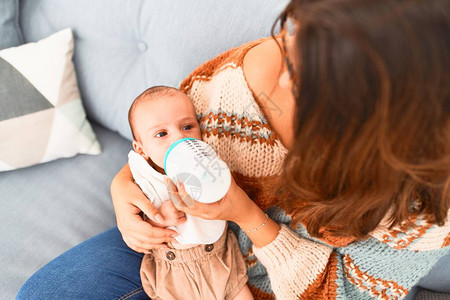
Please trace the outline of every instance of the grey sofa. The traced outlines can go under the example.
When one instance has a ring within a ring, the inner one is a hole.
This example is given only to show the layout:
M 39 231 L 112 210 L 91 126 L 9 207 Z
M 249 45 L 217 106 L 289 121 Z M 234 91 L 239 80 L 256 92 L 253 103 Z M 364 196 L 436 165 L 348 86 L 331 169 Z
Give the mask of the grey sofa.
M 286 4 L 286 0 L 209 1 L 103 0 L 19 0 L 17 12 L 23 43 L 36 41 L 64 28 L 71 27 L 75 37 L 74 61 L 83 103 L 88 117 L 101 144 L 103 151 L 99 156 L 79 155 L 13 171 L 0 173 L 1 221 L 0 234 L 2 238 L 0 249 L 0 299 L 13 299 L 26 279 L 46 263 L 73 246 L 115 225 L 115 218 L 109 191 L 111 179 L 126 162 L 131 138 L 127 122 L 127 113 L 130 103 L 141 91 L 150 86 L 160 84 L 178 86 L 182 79 L 200 64 L 230 48 L 270 34 L 270 29 L 274 19 Z M 443 259 L 421 283 L 425 288 L 442 292 L 450 292 L 450 264 L 449 257 Z

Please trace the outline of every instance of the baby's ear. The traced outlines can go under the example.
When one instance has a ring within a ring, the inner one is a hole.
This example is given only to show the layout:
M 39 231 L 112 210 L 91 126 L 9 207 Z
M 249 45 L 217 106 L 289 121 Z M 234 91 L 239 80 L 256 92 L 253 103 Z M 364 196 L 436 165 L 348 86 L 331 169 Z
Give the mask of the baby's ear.
M 134 139 L 132 143 L 133 149 L 136 153 L 139 153 L 138 148 L 139 150 L 140 143 L 135 140 Z
M 148 156 L 147 156 L 141 143 L 135 140 L 134 139 L 132 143 L 133 147 L 133 150 L 137 153 L 142 156 L 146 159 L 148 159 Z

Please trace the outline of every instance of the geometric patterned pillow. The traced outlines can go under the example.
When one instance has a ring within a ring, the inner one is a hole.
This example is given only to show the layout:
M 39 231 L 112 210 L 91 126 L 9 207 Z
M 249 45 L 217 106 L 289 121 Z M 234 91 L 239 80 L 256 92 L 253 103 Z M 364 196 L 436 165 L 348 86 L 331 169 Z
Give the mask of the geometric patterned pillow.
M 71 29 L 65 29 L 39 41 L 0 51 L 0 172 L 29 166 L 65 157 L 70 157 L 79 153 L 92 154 L 101 154 L 101 148 L 83 109 L 72 59 L 74 42 Z

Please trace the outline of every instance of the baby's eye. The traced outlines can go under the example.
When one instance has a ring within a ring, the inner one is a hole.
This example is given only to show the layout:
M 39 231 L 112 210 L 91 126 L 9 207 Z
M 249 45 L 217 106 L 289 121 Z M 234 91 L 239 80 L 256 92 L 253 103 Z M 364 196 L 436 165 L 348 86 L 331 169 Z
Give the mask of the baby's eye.
M 168 134 L 165 132 L 160 132 L 156 134 L 155 137 L 162 137 Z
M 182 129 L 187 128 L 186 130 L 188 130 L 194 127 L 191 125 L 187 125 L 183 127 L 184 128 Z

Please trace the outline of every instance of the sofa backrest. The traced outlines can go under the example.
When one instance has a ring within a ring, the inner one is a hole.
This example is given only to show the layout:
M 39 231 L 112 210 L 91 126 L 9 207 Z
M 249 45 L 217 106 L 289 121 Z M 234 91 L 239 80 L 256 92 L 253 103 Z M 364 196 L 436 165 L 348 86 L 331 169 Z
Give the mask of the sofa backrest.
M 271 27 L 277 16 L 286 5 L 288 0 L 222 0 L 218 1 L 196 0 L 175 0 L 167 1 L 145 0 L 20 0 L 20 23 L 26 43 L 36 41 L 62 29 L 69 27 L 73 30 L 75 38 L 74 62 L 82 98 L 89 119 L 121 134 L 131 140 L 127 118 L 128 108 L 135 97 L 148 87 L 161 84 L 178 87 L 182 79 L 202 63 L 231 48 L 264 36 L 269 36 Z

